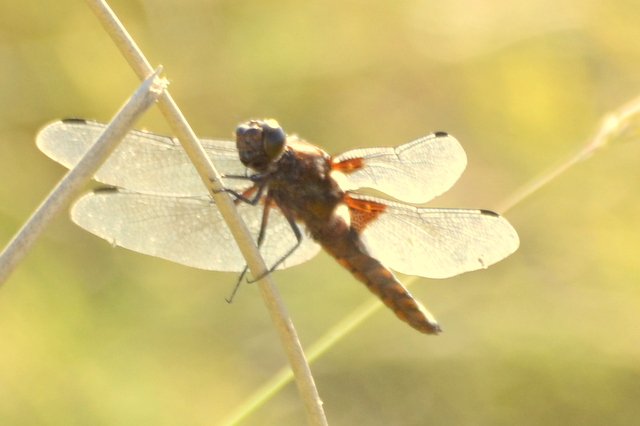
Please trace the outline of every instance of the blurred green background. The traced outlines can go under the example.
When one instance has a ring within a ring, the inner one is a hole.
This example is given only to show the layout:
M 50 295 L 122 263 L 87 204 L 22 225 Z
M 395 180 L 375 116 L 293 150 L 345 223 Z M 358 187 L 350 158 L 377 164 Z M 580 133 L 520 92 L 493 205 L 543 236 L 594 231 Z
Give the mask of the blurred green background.
M 289 133 L 296 133 L 334 153 L 365 145 L 397 145 L 432 131 L 445 130 L 460 139 L 470 162 L 457 186 L 431 204 L 440 206 L 492 208 L 534 176 L 566 158 L 592 135 L 601 117 L 640 93 L 640 4 L 635 0 L 518 0 L 274 1 L 118 0 L 110 3 L 155 67 L 162 64 L 171 83 L 170 90 L 199 136 L 230 137 L 237 123 L 249 118 L 275 117 Z M 640 423 L 640 182 L 638 171 L 640 144 L 627 137 L 579 164 L 506 214 L 521 236 L 520 250 L 492 268 L 445 280 L 420 279 L 411 290 L 436 315 L 446 331 L 439 337 L 422 336 L 383 309 L 312 365 L 330 425 L 631 425 Z M 225 303 L 237 276 L 200 271 L 117 248 L 75 227 L 66 216 L 58 218 L 0 291 L 0 425 L 194 425 L 215 424 L 286 363 L 256 286 L 244 286 L 232 306 Z M 4 245 L 63 174 L 63 169 L 38 151 L 33 141 L 45 123 L 69 115 L 108 121 L 139 82 L 83 2 L 0 1 L 0 231 Z M 305 346 L 373 295 L 324 252 L 310 262 L 274 275 Z M 291 384 L 241 424 L 246 425 L 298 425 L 306 422 L 296 390 Z M 138 125 L 161 134 L 170 131 L 154 108 Z

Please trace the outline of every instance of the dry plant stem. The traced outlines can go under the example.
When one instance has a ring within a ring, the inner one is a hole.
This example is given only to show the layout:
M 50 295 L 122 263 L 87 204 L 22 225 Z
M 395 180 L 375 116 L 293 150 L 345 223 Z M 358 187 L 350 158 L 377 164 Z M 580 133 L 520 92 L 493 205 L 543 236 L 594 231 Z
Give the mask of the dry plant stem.
M 378 299 L 372 297 L 355 310 L 332 327 L 307 349 L 307 358 L 310 363 L 321 356 L 336 343 L 365 321 L 375 312 L 385 305 Z M 291 369 L 284 367 L 275 374 L 265 383 L 257 389 L 219 423 L 220 426 L 233 426 L 237 425 L 251 414 L 270 398 L 292 380 L 293 374 Z M 404 283 L 407 286 L 416 279 L 411 279 Z
M 160 68 L 142 83 L 127 102 L 114 117 L 104 132 L 73 169 L 68 172 L 14 237 L 0 255 L 0 285 L 4 282 L 26 254 L 42 232 L 63 209 L 77 196 L 120 141 L 129 131 L 138 119 L 157 99 L 167 86 L 166 80 L 157 78 Z
M 307 359 L 311 363 L 320 357 L 333 346 L 345 337 L 353 330 L 373 315 L 376 311 L 385 306 L 379 299 L 372 297 L 333 326 L 311 345 L 307 348 Z M 282 368 L 265 383 L 256 390 L 220 422 L 220 426 L 233 426 L 238 424 L 286 385 L 293 377 L 292 371 L 287 368 Z M 416 281 L 418 277 L 410 277 L 402 282 L 407 288 Z
M 296 383 L 302 398 L 309 425 L 326 425 L 327 423 L 319 396 L 308 364 L 292 323 L 284 305 L 275 288 L 271 275 L 265 275 L 267 269 L 249 232 L 236 210 L 233 202 L 226 192 L 221 192 L 223 188 L 219 173 L 215 169 L 199 142 L 196 136 L 182 115 L 169 93 L 165 91 L 159 102 L 159 107 L 209 190 L 232 233 L 254 276 L 265 276 L 258 283 L 261 293 L 280 338 L 296 379 Z M 98 17 L 104 27 L 140 79 L 152 72 L 148 62 L 112 11 L 104 1 L 94 0 L 86 0 L 89 6 Z
M 495 208 L 496 212 L 503 214 L 554 179 L 577 163 L 589 157 L 597 150 L 607 145 L 612 136 L 618 131 L 621 130 L 628 120 L 640 112 L 640 95 L 631 101 L 625 104 L 616 110 L 607 114 L 602 118 L 598 127 L 593 137 L 584 144 L 579 150 L 557 166 L 527 182 L 515 191 L 500 204 Z
M 600 148 L 605 146 L 616 133 L 623 129 L 629 120 L 640 113 L 640 95 L 614 111 L 607 114 L 602 118 L 594 136 L 573 155 L 556 167 L 526 183 L 507 198 L 495 209 L 498 213 L 503 214 L 540 188 L 580 161 L 585 159 Z M 337 343 L 384 305 L 377 298 L 364 303 L 326 332 L 307 349 L 308 362 L 312 362 Z M 222 424 L 226 426 L 236 425 L 288 383 L 292 377 L 291 371 L 285 368 L 279 371 L 269 380 L 242 402 L 225 420 Z M 404 281 L 404 285 L 408 287 L 416 281 L 417 277 L 412 277 Z

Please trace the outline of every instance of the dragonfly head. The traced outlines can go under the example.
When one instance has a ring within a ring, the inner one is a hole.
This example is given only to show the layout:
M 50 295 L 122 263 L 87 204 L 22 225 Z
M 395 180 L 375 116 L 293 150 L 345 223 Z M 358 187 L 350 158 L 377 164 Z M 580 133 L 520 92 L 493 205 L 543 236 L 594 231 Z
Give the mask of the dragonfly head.
M 236 142 L 241 162 L 246 166 L 258 172 L 266 170 L 269 164 L 278 158 L 282 153 L 284 149 L 286 139 L 286 135 L 284 131 L 277 121 L 272 119 L 265 120 L 251 120 L 239 125 L 236 130 Z

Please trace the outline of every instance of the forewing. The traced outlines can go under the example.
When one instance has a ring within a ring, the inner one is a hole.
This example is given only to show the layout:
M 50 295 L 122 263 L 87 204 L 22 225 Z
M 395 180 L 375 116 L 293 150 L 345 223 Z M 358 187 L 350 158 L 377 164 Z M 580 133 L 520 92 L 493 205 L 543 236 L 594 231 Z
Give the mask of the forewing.
M 332 159 L 333 168 L 346 174 L 348 189 L 367 187 L 376 189 L 402 201 L 413 203 L 424 203 L 445 192 L 456 182 L 466 167 L 466 155 L 462 147 L 456 139 L 446 133 L 438 132 L 396 147 L 361 148 L 348 151 Z
M 79 199 L 73 206 L 71 215 L 74 222 L 88 231 L 118 246 L 193 267 L 210 270 L 240 272 L 245 265 L 245 261 L 215 204 L 209 197 L 160 196 L 155 194 L 145 194 L 119 189 L 93 191 Z M 277 208 L 270 209 L 267 237 L 261 250 L 268 267 L 275 264 L 296 243 L 296 239 L 287 221 Z M 321 249 L 315 242 L 305 236 L 301 245 L 278 269 L 287 268 L 303 262 L 314 256 Z M 262 206 L 252 206 L 242 202 L 237 207 L 252 235 L 257 238 L 262 218 Z
M 208 194 L 205 186 L 179 143 L 176 139 L 142 131 L 132 130 L 122 141 L 96 174 L 95 179 L 100 182 L 137 191 L 185 195 L 199 195 Z M 106 124 L 97 122 L 78 119 L 71 119 L 51 123 L 41 130 L 36 139 L 37 145 L 46 155 L 68 168 L 73 168 L 106 128 Z M 208 155 L 221 174 L 232 175 L 247 175 L 247 169 L 240 163 L 234 141 L 207 139 L 200 139 Z M 226 179 L 225 184 L 228 188 L 240 189 L 252 185 L 245 180 Z
M 368 212 L 362 213 L 352 207 L 352 217 L 363 215 L 369 218 L 368 222 L 361 221 L 361 239 L 371 255 L 381 261 L 383 265 L 402 273 L 431 278 L 444 278 L 486 267 L 503 259 L 515 251 L 519 245 L 519 238 L 513 227 L 503 218 L 492 212 L 480 210 L 420 208 L 375 198 L 351 195 L 357 201 L 350 204 L 372 205 L 374 213 Z

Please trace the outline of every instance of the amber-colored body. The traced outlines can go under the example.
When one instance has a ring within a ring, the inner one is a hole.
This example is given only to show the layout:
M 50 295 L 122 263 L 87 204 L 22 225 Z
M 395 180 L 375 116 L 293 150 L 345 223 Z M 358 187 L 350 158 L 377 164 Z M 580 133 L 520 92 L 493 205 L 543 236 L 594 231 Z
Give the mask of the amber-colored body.
M 338 184 L 331 174 L 333 168 L 330 156 L 324 151 L 295 137 L 289 136 L 283 148 L 275 157 L 266 161 L 258 146 L 262 141 L 253 134 L 245 138 L 238 135 L 238 147 L 244 163 L 258 172 L 254 177 L 257 186 L 267 190 L 265 205 L 275 204 L 292 223 L 299 222 L 304 224 L 309 235 L 384 302 L 402 320 L 423 333 L 437 333 L 441 331 L 439 325 L 420 305 L 390 271 L 376 259 L 370 256 L 360 239 L 359 232 L 384 209 L 384 205 L 353 199 Z M 244 161 L 243 152 L 249 152 L 249 158 Z

